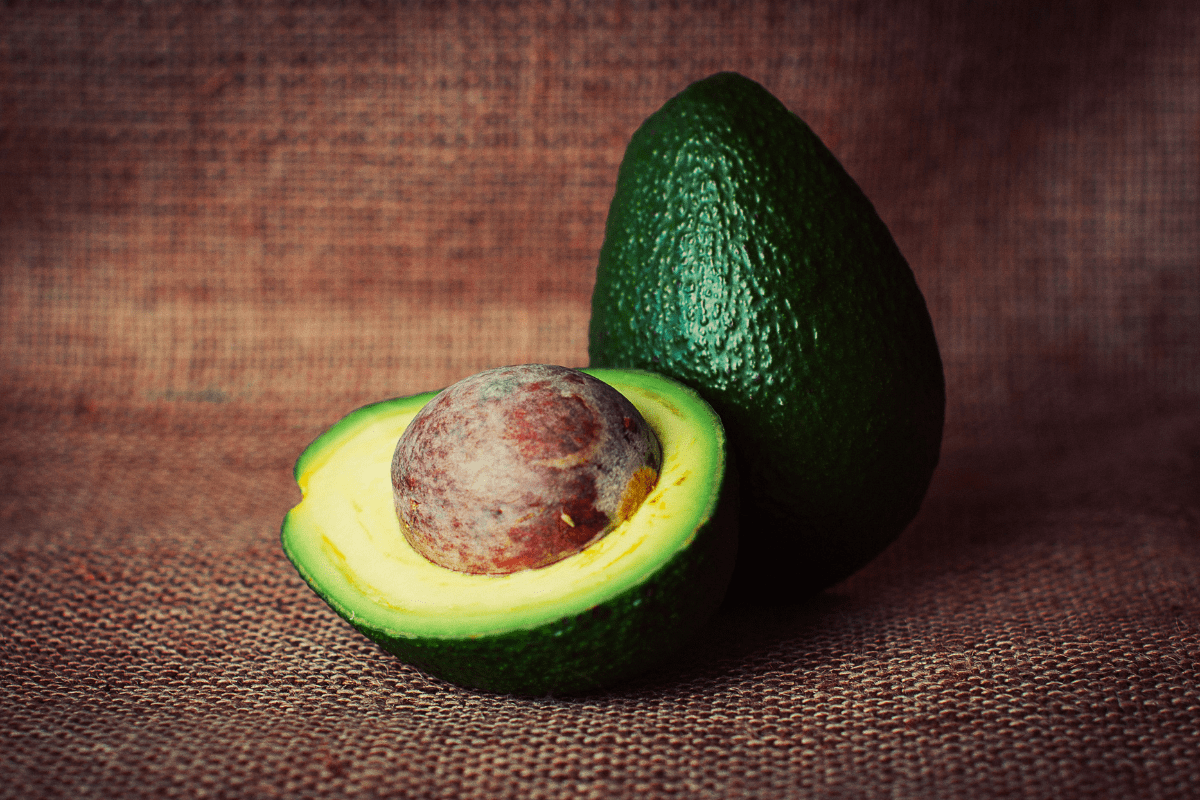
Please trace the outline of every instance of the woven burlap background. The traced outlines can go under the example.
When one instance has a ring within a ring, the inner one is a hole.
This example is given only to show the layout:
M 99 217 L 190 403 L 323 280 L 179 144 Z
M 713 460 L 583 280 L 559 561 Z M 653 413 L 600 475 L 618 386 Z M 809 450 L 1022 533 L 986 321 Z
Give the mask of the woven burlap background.
M 2 3 L 0 14 L 0 797 L 148 797 L 677 798 L 1200 797 L 1200 13 L 1192 2 L 671 2 L 403 3 Z M 485 367 L 532 360 L 584 366 L 591 283 L 619 161 L 636 125 L 689 82 L 728 68 L 759 80 L 813 126 L 878 206 L 925 290 L 945 359 L 949 402 L 943 458 L 921 515 L 895 545 L 863 571 L 808 604 L 728 607 L 677 660 L 604 695 L 523 700 L 459 690 L 402 665 L 353 632 L 305 587 L 278 547 L 279 522 L 299 496 L 289 469 L 304 445 L 344 413 L 371 400 L 436 388 Z

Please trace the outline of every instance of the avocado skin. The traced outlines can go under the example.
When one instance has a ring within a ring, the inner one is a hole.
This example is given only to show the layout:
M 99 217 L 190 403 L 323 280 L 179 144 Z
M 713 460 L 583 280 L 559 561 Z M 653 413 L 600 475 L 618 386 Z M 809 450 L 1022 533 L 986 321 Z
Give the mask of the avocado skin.
M 680 552 L 643 583 L 621 595 L 581 613 L 540 628 L 508 631 L 472 639 L 399 638 L 350 620 L 352 625 L 387 651 L 424 672 L 460 686 L 497 693 L 524 696 L 576 695 L 610 688 L 662 662 L 702 628 L 721 605 L 737 557 L 736 473 L 727 469 L 721 491 L 721 500 L 715 515 L 697 531 L 694 543 Z
M 620 168 L 599 260 L 589 332 L 590 366 L 644 368 L 670 376 L 697 390 L 721 416 L 741 475 L 740 557 L 730 592 L 734 599 L 794 601 L 823 590 L 859 569 L 895 539 L 916 515 L 939 458 L 945 407 L 944 373 L 931 320 L 911 270 L 870 202 L 816 135 L 762 86 L 735 73 L 721 73 L 691 85 L 646 120 L 633 136 Z

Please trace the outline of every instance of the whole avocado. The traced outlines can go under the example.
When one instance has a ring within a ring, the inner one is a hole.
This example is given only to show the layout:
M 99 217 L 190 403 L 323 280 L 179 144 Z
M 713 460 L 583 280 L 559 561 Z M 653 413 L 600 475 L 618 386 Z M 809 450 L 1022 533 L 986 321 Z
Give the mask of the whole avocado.
M 721 415 L 741 477 L 741 538 L 732 594 L 740 599 L 798 600 L 835 584 L 865 564 L 896 538 L 917 513 L 938 461 L 944 420 L 945 388 L 942 364 L 930 316 L 915 278 L 889 232 L 862 191 L 808 126 L 758 83 L 736 73 L 720 73 L 691 85 L 646 120 L 633 136 L 620 167 L 600 255 L 588 334 L 591 366 L 642 368 L 668 375 L 696 389 Z

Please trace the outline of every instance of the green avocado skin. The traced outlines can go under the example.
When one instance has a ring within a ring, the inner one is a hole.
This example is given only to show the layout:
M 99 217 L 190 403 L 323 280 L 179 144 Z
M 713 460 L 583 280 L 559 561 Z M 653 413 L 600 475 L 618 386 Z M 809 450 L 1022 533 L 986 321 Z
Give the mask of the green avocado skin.
M 868 199 L 816 135 L 762 86 L 735 73 L 721 73 L 693 84 L 647 119 L 632 137 L 619 171 L 600 255 L 589 332 L 590 366 L 647 368 L 695 388 L 720 414 L 741 473 L 741 532 L 733 595 L 797 600 L 828 587 L 860 568 L 897 537 L 919 510 L 939 457 L 946 399 L 942 365 L 930 316 L 910 268 Z
M 350 621 L 359 631 L 404 662 L 447 681 L 472 689 L 521 696 L 579 695 L 610 688 L 663 662 L 665 655 L 677 650 L 700 630 L 720 607 L 736 558 L 737 536 L 736 473 L 727 469 L 716 514 L 697 531 L 693 545 L 679 552 L 641 585 L 591 609 L 535 630 L 513 630 L 471 639 L 405 639 Z

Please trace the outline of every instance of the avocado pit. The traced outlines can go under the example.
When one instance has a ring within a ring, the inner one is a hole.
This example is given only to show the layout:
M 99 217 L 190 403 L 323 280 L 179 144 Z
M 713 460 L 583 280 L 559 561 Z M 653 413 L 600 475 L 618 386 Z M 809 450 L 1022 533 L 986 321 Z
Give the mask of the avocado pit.
M 547 566 L 582 550 L 632 515 L 656 484 L 662 461 L 661 444 L 639 411 L 614 388 L 582 372 L 552 365 L 521 365 L 489 370 L 467 378 L 438 393 L 415 417 L 397 443 L 391 466 L 393 497 L 402 533 L 414 550 L 439 566 L 465 573 L 502 574 Z

